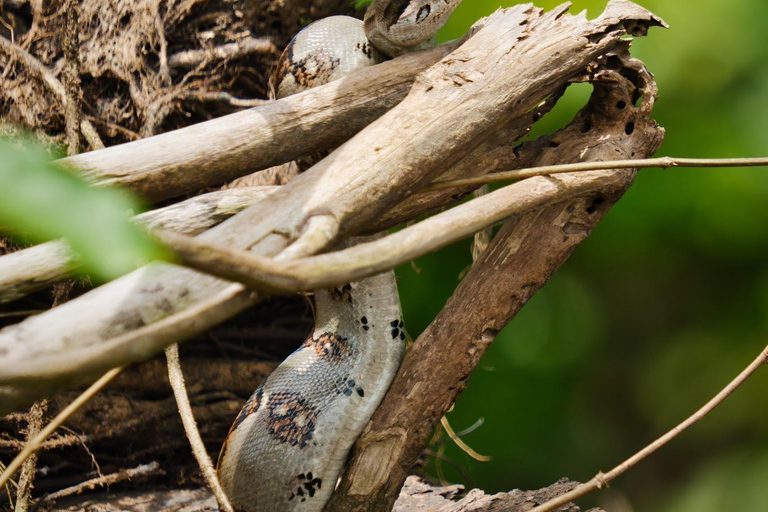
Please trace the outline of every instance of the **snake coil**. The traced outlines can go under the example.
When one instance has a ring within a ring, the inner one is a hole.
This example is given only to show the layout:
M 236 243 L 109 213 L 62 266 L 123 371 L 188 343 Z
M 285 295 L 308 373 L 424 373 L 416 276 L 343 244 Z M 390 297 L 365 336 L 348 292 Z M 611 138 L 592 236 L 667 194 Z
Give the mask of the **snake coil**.
M 331 495 L 352 445 L 382 399 L 398 368 L 403 354 L 405 335 L 394 273 L 390 271 L 342 287 L 315 291 L 315 329 L 306 342 L 283 362 L 248 400 L 234 422 L 219 456 L 218 475 L 233 507 L 240 512 L 320 512 Z M 312 23 L 295 36 L 283 53 L 271 83 L 276 97 L 281 98 L 340 78 L 358 69 L 431 44 L 434 34 L 446 21 L 461 0 L 376 0 L 367 11 L 363 22 L 352 17 L 334 16 Z

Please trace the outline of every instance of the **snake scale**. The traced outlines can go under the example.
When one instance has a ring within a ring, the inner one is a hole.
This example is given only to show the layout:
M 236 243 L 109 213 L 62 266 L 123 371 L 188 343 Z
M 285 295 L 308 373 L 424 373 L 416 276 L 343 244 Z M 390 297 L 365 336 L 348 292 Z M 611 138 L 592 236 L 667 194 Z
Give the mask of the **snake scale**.
M 405 336 L 394 272 L 389 271 L 342 287 L 315 291 L 315 328 L 304 344 L 286 359 L 248 400 L 235 420 L 219 456 L 217 475 L 234 509 L 240 512 L 320 512 L 331 496 L 352 445 L 382 399 L 398 368 L 403 354 Z M 272 84 L 278 99 L 340 78 L 356 70 L 404 53 L 431 45 L 435 32 L 442 27 L 461 0 L 376 0 L 367 10 L 363 21 L 345 16 L 332 16 L 310 24 L 296 35 L 281 55 Z

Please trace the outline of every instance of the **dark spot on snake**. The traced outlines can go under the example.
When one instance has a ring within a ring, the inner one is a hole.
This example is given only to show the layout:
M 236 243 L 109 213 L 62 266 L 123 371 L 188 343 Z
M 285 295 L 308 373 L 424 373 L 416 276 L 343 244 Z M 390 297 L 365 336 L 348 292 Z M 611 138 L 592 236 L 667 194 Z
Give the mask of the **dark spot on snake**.
M 389 323 L 393 327 L 398 327 L 399 322 L 400 321 L 396 319 Z
M 402 329 L 404 325 L 403 319 L 402 321 L 401 319 L 398 325 L 398 327 Z
M 351 396 L 352 392 L 349 388 L 345 388 L 343 392 L 345 396 Z
M 369 330 L 369 326 L 368 325 L 364 325 L 363 328 L 366 332 L 367 331 Z
M 357 384 L 356 383 L 353 379 L 349 379 L 347 382 L 347 385 L 351 387 L 353 387 Z
M 431 9 L 429 5 L 423 5 L 425 6 L 421 7 L 417 14 L 416 21 L 416 23 L 419 23 L 423 21 L 429 16 Z
M 392 339 L 396 339 L 400 333 L 399 329 L 397 328 L 395 328 L 391 331 Z
M 303 473 L 297 477 L 298 482 L 295 482 L 296 487 L 289 498 L 289 501 L 296 497 L 301 497 L 302 502 L 306 501 L 307 497 L 313 498 L 317 490 L 321 489 L 322 483 L 322 478 L 312 478 L 313 476 L 311 472 L 304 475 Z
M 405 332 L 403 331 L 401 331 L 400 336 L 400 340 L 405 340 L 406 336 L 405 337 Z
M 331 362 L 339 362 L 353 354 L 353 349 L 348 339 L 331 332 L 326 332 L 315 338 L 310 336 L 302 346 L 302 348 L 311 347 L 315 350 L 316 354 L 322 359 Z
M 360 397 L 364 397 L 364 390 L 360 387 L 359 387 L 355 390 Z
M 268 413 L 266 418 L 269 434 L 277 441 L 302 448 L 312 439 L 317 419 L 317 410 L 310 405 L 308 401 L 295 392 L 277 392 L 270 395 L 267 404 Z
M 366 316 L 362 316 L 364 317 L 361 317 L 361 321 L 363 324 L 367 324 L 368 322 L 368 320 Z

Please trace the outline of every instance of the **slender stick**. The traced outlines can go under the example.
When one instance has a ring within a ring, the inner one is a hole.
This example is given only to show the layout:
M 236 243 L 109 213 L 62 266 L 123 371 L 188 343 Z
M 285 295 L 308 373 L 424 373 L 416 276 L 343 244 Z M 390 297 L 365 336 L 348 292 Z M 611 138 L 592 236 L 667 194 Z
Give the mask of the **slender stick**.
M 565 178 L 558 183 L 539 178 L 537 182 L 516 183 L 467 202 L 383 238 L 336 252 L 293 260 L 278 260 L 257 255 L 251 252 L 233 249 L 201 239 L 168 232 L 155 232 L 158 239 L 172 249 L 182 264 L 222 278 L 240 282 L 256 290 L 282 293 L 316 289 L 363 278 L 393 268 L 398 265 L 462 239 L 496 223 L 515 215 L 520 215 L 545 205 L 573 198 L 589 192 L 602 179 L 600 175 L 588 176 L 581 174 Z
M 737 167 L 768 166 L 768 157 L 748 158 L 708 159 L 668 157 L 630 160 L 614 160 L 595 162 L 581 162 L 546 166 L 495 173 L 479 177 L 446 181 L 437 181 L 419 191 L 428 192 L 445 189 L 475 185 L 481 185 L 494 182 L 571 172 L 634 168 L 708 167 Z
M 607 473 L 600 472 L 589 481 L 558 497 L 533 508 L 528 512 L 550 512 L 591 492 L 606 487 L 608 483 L 640 462 L 708 414 L 728 397 L 762 365 L 768 365 L 768 346 L 766 346 L 757 358 L 719 393 L 691 416 L 668 432 L 611 470 Z
M 37 467 L 37 454 L 33 453 L 27 459 L 22 466 L 21 472 L 19 477 L 17 494 L 16 499 L 15 512 L 26 512 L 30 509 L 31 494 L 34 484 Z M 33 439 L 42 429 L 45 414 L 48 408 L 49 403 L 48 399 L 43 399 L 33 404 L 28 415 L 27 441 Z
M 209 487 L 212 491 L 219 505 L 219 509 L 225 512 L 234 512 L 218 479 L 212 462 L 207 452 L 201 437 L 196 423 L 187 392 L 180 363 L 178 345 L 175 343 L 165 348 L 165 353 L 167 361 L 169 381 L 171 385 L 185 432 L 189 441 L 194 455 Z
M 449 422 L 446 415 L 441 418 L 441 424 L 445 431 L 453 442 L 463 451 L 472 458 L 479 461 L 484 462 L 492 460 L 492 457 L 479 454 L 462 440 L 455 432 Z
M 0 486 L 5 485 L 19 469 L 27 458 L 34 453 L 39 450 L 45 440 L 75 412 L 118 375 L 120 374 L 125 367 L 121 366 L 112 369 L 107 372 L 95 382 L 63 410 L 36 436 L 25 444 L 21 452 L 17 455 L 0 476 Z
M 87 490 L 92 490 L 99 486 L 108 486 L 123 481 L 132 479 L 135 477 L 151 474 L 160 471 L 160 465 L 155 461 L 147 464 L 143 464 L 131 469 L 123 469 L 117 472 L 97 477 L 49 494 L 42 499 L 43 502 L 50 502 L 68 496 L 75 494 L 79 494 Z

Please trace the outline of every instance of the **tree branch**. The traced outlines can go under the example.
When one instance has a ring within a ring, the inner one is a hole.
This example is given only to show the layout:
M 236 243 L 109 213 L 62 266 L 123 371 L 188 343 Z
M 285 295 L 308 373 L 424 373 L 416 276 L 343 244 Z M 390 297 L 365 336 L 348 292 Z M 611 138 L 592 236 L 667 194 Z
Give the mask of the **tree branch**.
M 200 239 L 168 232 L 156 232 L 155 236 L 170 248 L 184 265 L 229 280 L 239 282 L 253 289 L 267 293 L 290 293 L 318 289 L 342 284 L 380 273 L 451 244 L 510 217 L 517 217 L 547 205 L 574 199 L 594 190 L 605 182 L 605 176 L 599 173 L 582 173 L 561 181 L 538 177 L 507 186 L 438 214 L 383 238 L 338 251 L 295 260 L 279 261 L 244 251 L 228 248 Z
M 188 234 L 198 234 L 218 224 L 276 191 L 278 187 L 249 187 L 217 191 L 195 197 L 179 203 L 133 216 L 133 220 L 151 229 L 163 229 Z M 65 241 L 58 240 L 41 244 L 8 254 L 0 256 L 0 304 L 12 301 L 71 277 L 80 267 L 80 263 Z
M 61 164 L 75 170 L 100 185 L 122 185 L 152 201 L 171 198 L 232 180 L 243 175 L 339 145 L 401 101 L 407 94 L 417 74 L 443 57 L 454 48 L 454 43 L 409 55 L 364 70 L 346 78 L 287 98 L 245 111 L 239 112 L 152 137 L 60 160 Z
M 567 187 L 575 180 L 591 176 L 597 178 L 591 191 L 582 193 L 578 198 L 551 204 L 508 221 L 462 281 L 441 312 L 412 346 L 384 400 L 359 438 L 342 481 L 325 510 L 339 512 L 389 512 L 405 479 L 436 425 L 464 388 L 472 371 L 498 333 L 564 262 L 632 183 L 636 171 L 615 170 L 533 179 L 559 183 Z M 652 78 L 640 63 L 625 54 L 611 57 L 621 62 L 620 70 L 596 69 L 595 88 L 589 103 L 565 129 L 520 146 L 520 159 L 524 161 L 531 155 L 538 155 L 536 164 L 547 165 L 557 161 L 602 160 L 632 155 L 644 157 L 653 153 L 661 144 L 663 132 L 650 117 L 657 90 Z M 643 103 L 615 113 L 615 106 L 622 100 L 627 106 L 638 93 L 641 87 Z M 637 72 L 637 83 L 631 82 L 621 74 L 631 69 Z M 630 118 L 636 124 L 631 134 L 626 134 L 625 125 Z M 541 147 L 549 147 L 549 152 L 541 153 Z
M 478 24 L 475 34 L 458 49 L 419 77 L 405 100 L 320 162 L 267 198 L 200 236 L 207 241 L 283 260 L 308 256 L 368 227 L 409 194 L 432 181 L 452 163 L 464 157 L 504 125 L 524 117 L 546 97 L 560 90 L 573 76 L 584 71 L 598 57 L 627 44 L 620 38 L 628 31 L 638 36 L 661 21 L 644 9 L 627 2 L 611 2 L 604 15 L 590 23 L 583 15 L 569 16 L 562 7 L 547 14 L 528 5 L 500 11 Z M 4 352 L 6 364 L 0 367 L 0 413 L 10 410 L 116 364 L 146 358 L 172 343 L 204 330 L 256 302 L 258 297 L 238 285 L 171 265 L 154 263 L 56 308 L 0 331 L 0 352 Z M 623 125 L 615 138 L 594 141 L 595 148 L 612 147 L 615 157 L 623 137 L 639 137 L 626 135 Z M 311 91 L 275 103 L 277 111 L 316 98 Z M 328 84 L 324 94 L 342 91 L 345 85 Z M 536 148 L 544 156 L 561 157 L 550 148 Z M 590 159 L 593 151 L 583 147 L 577 158 Z M 607 69 L 600 81 L 614 77 Z M 643 110 L 624 109 L 635 114 Z

